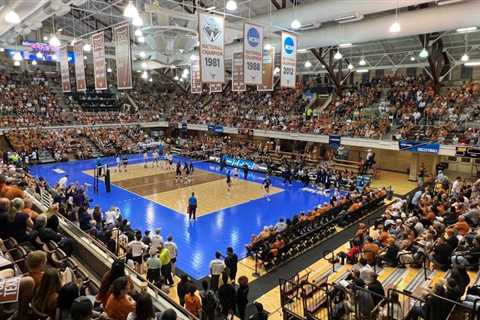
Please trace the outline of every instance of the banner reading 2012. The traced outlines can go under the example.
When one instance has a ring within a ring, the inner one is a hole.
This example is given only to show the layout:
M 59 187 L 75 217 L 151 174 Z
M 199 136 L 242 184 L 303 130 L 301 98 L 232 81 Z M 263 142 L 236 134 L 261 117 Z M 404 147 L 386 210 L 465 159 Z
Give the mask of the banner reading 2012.
M 199 30 L 200 48 L 200 71 L 202 83 L 224 83 L 225 79 L 224 72 L 224 17 L 215 15 L 200 13 L 198 26 Z
M 287 32 L 282 32 L 281 59 L 281 87 L 290 88 L 295 88 L 296 70 L 296 59 L 297 43 L 297 39 L 295 35 Z
M 244 56 L 244 83 L 248 85 L 258 85 L 262 83 L 262 68 L 263 46 L 263 27 L 247 23 L 244 23 L 244 39 L 243 43 L 244 51 L 243 58 Z

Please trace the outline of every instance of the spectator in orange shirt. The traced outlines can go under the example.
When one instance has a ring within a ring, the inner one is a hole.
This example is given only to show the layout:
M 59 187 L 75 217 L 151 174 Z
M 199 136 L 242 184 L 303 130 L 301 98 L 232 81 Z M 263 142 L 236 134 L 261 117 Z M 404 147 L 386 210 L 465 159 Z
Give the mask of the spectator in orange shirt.
M 126 320 L 129 313 L 135 311 L 136 304 L 132 297 L 128 293 L 130 288 L 129 281 L 127 277 L 120 277 L 113 282 L 111 290 L 111 294 L 108 299 L 106 304 L 105 311 L 109 318 L 113 320 Z
M 452 228 L 456 229 L 460 235 L 464 236 L 468 233 L 470 232 L 470 228 L 469 224 L 465 221 L 465 217 L 462 215 L 461 214 L 458 218 L 458 222 L 453 225 L 452 224 Z
M 362 252 L 364 257 L 367 261 L 368 264 L 372 265 L 375 263 L 377 254 L 379 253 L 380 249 L 378 245 L 374 243 L 372 238 L 370 237 L 366 237 L 366 242 L 363 247 Z
M 200 315 L 200 312 L 202 308 L 201 304 L 200 299 L 195 293 L 196 291 L 196 287 L 192 285 L 189 289 L 187 294 L 185 296 L 185 308 L 191 313 L 197 317 L 201 316 Z
M 31 200 L 26 199 L 25 201 L 24 199 L 24 207 L 23 212 L 29 216 L 33 221 L 37 218 L 39 214 L 35 211 L 32 209 L 32 205 L 33 205 Z

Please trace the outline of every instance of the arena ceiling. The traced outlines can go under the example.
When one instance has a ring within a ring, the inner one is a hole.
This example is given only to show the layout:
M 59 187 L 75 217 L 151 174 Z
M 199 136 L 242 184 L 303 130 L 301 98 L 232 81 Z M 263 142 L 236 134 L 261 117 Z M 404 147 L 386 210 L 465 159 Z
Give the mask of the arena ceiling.
M 144 21 L 143 32 L 146 40 L 143 44 L 136 39 L 134 45 L 134 58 L 141 60 L 149 60 L 148 66 L 152 69 L 174 65 L 188 64 L 191 55 L 197 46 L 195 13 L 203 10 L 225 15 L 227 19 L 226 42 L 226 59 L 230 58 L 231 52 L 237 50 L 241 44 L 243 22 L 249 20 L 263 24 L 266 28 L 267 40 L 275 45 L 278 41 L 280 31 L 290 29 L 289 23 L 294 19 L 301 20 L 302 28 L 298 30 L 300 51 L 298 55 L 299 71 L 305 73 L 323 72 L 322 66 L 310 51 L 317 43 L 336 51 L 339 44 L 351 42 L 351 46 L 339 48 L 343 56 L 356 67 L 363 57 L 368 68 L 384 68 L 423 65 L 418 55 L 423 48 L 421 38 L 426 30 L 435 31 L 451 61 L 459 62 L 461 56 L 467 52 L 471 60 L 480 60 L 480 35 L 478 29 L 468 33 L 456 32 L 457 27 L 478 26 L 477 10 L 467 11 L 460 6 L 478 8 L 478 0 L 237 0 L 238 10 L 231 12 L 225 9 L 226 0 L 137 0 L 135 3 Z M 40 42 L 55 30 L 62 41 L 68 42 L 75 38 L 85 37 L 98 30 L 105 30 L 109 52 L 113 54 L 110 28 L 127 20 L 122 14 L 128 0 L 18 0 L 14 1 L 0 0 L 0 40 L 3 46 L 16 44 L 18 35 L 37 38 Z M 386 30 L 378 30 L 361 33 L 364 28 L 378 25 L 380 29 L 389 29 L 381 26 L 382 21 L 395 21 L 398 17 L 403 30 L 394 36 Z M 6 24 L 3 18 L 9 8 L 15 8 L 23 20 L 20 25 L 13 26 Z M 434 21 L 435 12 L 446 8 L 451 15 L 449 19 L 439 16 Z M 340 18 L 350 17 L 348 24 Z M 349 32 L 358 26 L 358 32 Z M 443 20 L 456 20 L 449 24 Z M 301 39 L 306 39 L 303 48 Z M 471 25 L 474 19 L 477 25 Z M 139 55 L 143 50 L 146 54 Z

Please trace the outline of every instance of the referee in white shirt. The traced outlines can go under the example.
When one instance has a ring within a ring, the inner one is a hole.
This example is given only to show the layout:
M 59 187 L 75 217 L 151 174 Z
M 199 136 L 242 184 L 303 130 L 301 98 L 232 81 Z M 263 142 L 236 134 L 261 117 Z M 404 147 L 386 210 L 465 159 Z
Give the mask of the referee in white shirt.
M 224 271 L 226 267 L 225 263 L 224 262 L 221 258 L 221 253 L 217 251 L 215 254 L 215 259 L 213 259 L 210 263 L 210 274 L 211 276 L 210 289 L 214 291 L 217 291 L 219 284 L 219 280 L 220 276 Z

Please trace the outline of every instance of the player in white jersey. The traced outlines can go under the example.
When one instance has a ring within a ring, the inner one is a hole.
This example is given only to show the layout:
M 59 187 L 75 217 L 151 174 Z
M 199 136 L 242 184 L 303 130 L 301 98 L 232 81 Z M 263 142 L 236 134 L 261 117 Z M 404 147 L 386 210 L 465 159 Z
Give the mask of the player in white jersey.
M 117 154 L 116 157 L 116 170 L 117 172 L 121 172 L 121 163 L 120 154 Z
M 167 156 L 168 162 L 169 167 L 170 165 L 170 170 L 176 170 L 176 166 L 174 164 L 173 159 L 173 155 L 170 153 L 169 152 Z
M 159 154 L 157 150 L 155 150 L 157 149 L 153 150 L 152 154 L 153 160 L 152 167 L 158 167 L 159 165 Z
M 239 179 L 239 169 L 236 167 L 234 167 L 232 171 L 233 171 L 233 175 L 232 173 L 234 179 L 238 181 Z
M 145 168 L 147 168 L 148 164 L 148 152 L 146 149 L 143 153 L 144 167 Z

